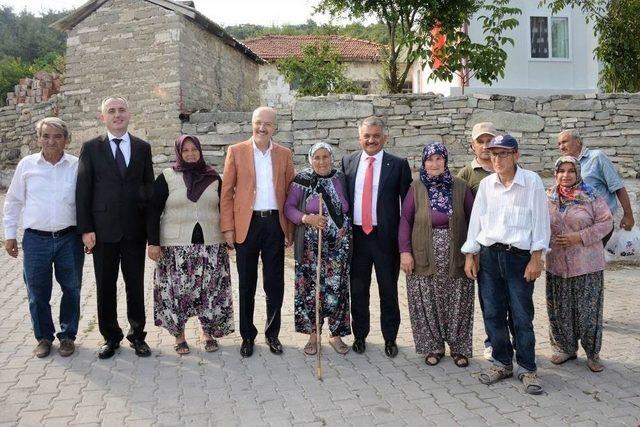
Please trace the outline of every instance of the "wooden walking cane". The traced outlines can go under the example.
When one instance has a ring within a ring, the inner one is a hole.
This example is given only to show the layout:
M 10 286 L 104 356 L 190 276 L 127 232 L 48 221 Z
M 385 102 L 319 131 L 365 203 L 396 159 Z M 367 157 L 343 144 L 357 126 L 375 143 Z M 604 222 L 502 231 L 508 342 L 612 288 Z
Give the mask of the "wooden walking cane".
M 322 381 L 321 351 L 321 340 L 320 317 L 321 310 L 320 309 L 320 291 L 321 287 L 320 280 L 321 275 L 322 245 L 322 229 L 318 229 L 318 242 L 317 261 L 315 295 L 315 306 L 317 349 L 317 378 Z M 323 215 L 323 201 L 322 194 L 319 193 L 319 215 Z

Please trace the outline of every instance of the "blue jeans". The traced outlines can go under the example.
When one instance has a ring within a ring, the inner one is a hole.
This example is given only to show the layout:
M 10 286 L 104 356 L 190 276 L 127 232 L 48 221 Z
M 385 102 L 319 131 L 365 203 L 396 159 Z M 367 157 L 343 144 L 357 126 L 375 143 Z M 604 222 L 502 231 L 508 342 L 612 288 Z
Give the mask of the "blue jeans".
M 24 234 L 22 245 L 24 255 L 23 276 L 27 287 L 30 313 L 36 340 L 47 339 L 53 341 L 55 330 L 52 317 L 50 302 L 54 269 L 56 281 L 60 284 L 62 292 L 59 317 L 60 331 L 56 336 L 60 339 L 68 338 L 75 341 L 78 328 L 80 305 L 80 295 L 84 254 L 81 238 L 74 231 L 57 238 L 38 235 L 27 230 Z
M 497 366 L 512 367 L 512 362 L 514 350 L 510 337 L 507 319 L 507 312 L 511 314 L 517 344 L 516 359 L 520 368 L 519 373 L 523 371 L 536 372 L 535 349 L 535 337 L 533 327 L 534 310 L 533 299 L 534 282 L 528 282 L 524 277 L 525 269 L 530 259 L 530 254 L 499 250 L 482 246 L 480 253 L 480 268 L 478 276 L 479 291 L 484 302 L 484 310 L 483 314 L 485 329 L 493 348 L 492 356 Z

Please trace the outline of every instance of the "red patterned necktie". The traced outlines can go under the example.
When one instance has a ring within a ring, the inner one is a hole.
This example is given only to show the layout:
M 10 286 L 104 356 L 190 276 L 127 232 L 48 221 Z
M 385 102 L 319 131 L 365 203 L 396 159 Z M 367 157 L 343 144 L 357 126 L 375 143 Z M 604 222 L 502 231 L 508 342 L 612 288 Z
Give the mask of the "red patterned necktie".
M 362 202 L 362 228 L 365 234 L 369 234 L 373 231 L 372 210 L 373 182 L 373 174 L 375 157 L 367 157 L 368 163 L 364 183 Z

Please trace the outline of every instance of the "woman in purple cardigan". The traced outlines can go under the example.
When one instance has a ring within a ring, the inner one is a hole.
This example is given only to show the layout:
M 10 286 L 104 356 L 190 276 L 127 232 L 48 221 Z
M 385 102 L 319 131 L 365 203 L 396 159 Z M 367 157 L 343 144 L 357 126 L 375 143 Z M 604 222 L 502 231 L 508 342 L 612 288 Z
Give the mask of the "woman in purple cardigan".
M 296 225 L 294 252 L 296 261 L 295 270 L 295 294 L 294 305 L 295 331 L 310 335 L 310 339 L 303 349 L 306 355 L 316 354 L 317 350 L 315 323 L 315 294 L 318 245 L 318 230 L 322 230 L 321 287 L 320 297 L 321 315 L 320 323 L 327 316 L 331 337 L 328 341 L 337 353 L 346 354 L 350 349 L 340 338 L 350 334 L 349 283 L 351 224 L 348 214 L 348 205 L 344 175 L 333 167 L 332 150 L 331 145 L 321 142 L 312 146 L 309 153 L 309 161 L 312 167 L 297 174 L 291 184 L 284 208 L 286 217 Z M 323 205 L 322 214 L 319 214 L 319 195 L 322 195 Z
M 551 359 L 552 363 L 558 365 L 577 358 L 578 340 L 587 354 L 587 365 L 592 372 L 601 372 L 604 368 L 599 357 L 602 338 L 603 308 L 603 273 L 605 262 L 602 240 L 613 228 L 612 216 L 604 199 L 596 196 L 594 188 L 584 182 L 580 174 L 580 163 L 572 156 L 562 156 L 555 162 L 555 174 L 556 184 L 548 190 L 551 225 L 551 240 L 550 251 L 546 256 L 546 284 L 547 306 L 550 323 L 550 340 L 555 351 Z
M 464 255 L 460 250 L 467 236 L 467 228 L 473 204 L 473 194 L 464 181 L 451 175 L 448 166 L 448 151 L 442 143 L 431 143 L 423 149 L 420 176 L 412 184 L 403 202 L 398 236 L 402 270 L 407 274 L 407 291 L 409 311 L 416 351 L 425 356 L 425 364 L 436 365 L 444 355 L 446 342 L 457 367 L 467 367 L 472 353 L 472 340 L 474 296 L 474 282 L 466 277 L 464 270 Z

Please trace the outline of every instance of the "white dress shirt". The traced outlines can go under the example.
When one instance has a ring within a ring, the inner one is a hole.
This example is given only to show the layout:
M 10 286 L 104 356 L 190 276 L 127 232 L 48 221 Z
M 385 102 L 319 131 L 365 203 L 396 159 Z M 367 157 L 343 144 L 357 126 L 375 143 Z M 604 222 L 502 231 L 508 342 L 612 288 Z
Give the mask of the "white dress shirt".
M 273 179 L 273 172 L 271 155 L 273 146 L 270 141 L 269 148 L 263 153 L 256 145 L 252 137 L 255 170 L 256 176 L 256 193 L 254 206 L 253 210 L 277 210 L 278 207 Z
M 534 172 L 517 167 L 516 173 L 510 186 L 506 187 L 501 183 L 496 173 L 488 176 L 481 181 L 474 203 L 468 229 L 467 239 L 461 249 L 462 253 L 478 253 L 481 246 L 490 246 L 496 243 L 511 245 L 523 250 L 534 251 L 541 250 L 548 251 L 550 236 L 550 220 L 545 189 L 540 177 Z
M 18 225 L 21 215 L 23 227 L 49 232 L 58 231 L 76 225 L 75 190 L 78 165 L 78 158 L 66 153 L 54 166 L 43 158 L 41 153 L 35 153 L 22 159 L 17 166 L 5 199 L 4 208 L 4 231 L 6 239 L 16 239 Z
M 127 132 L 119 138 L 115 136 L 108 131 L 107 134 L 112 152 L 115 159 L 117 145 L 112 139 L 117 138 L 121 139 L 120 148 L 123 154 L 125 160 L 125 164 L 128 166 L 130 162 L 131 154 L 131 143 L 129 133 Z
M 365 177 L 368 164 L 368 159 L 370 156 L 363 151 L 361 155 L 356 175 L 354 194 L 354 201 L 353 212 L 354 224 L 362 226 L 362 201 Z M 377 195 L 380 177 L 383 154 L 383 149 L 374 156 L 372 193 L 372 225 L 377 226 Z

